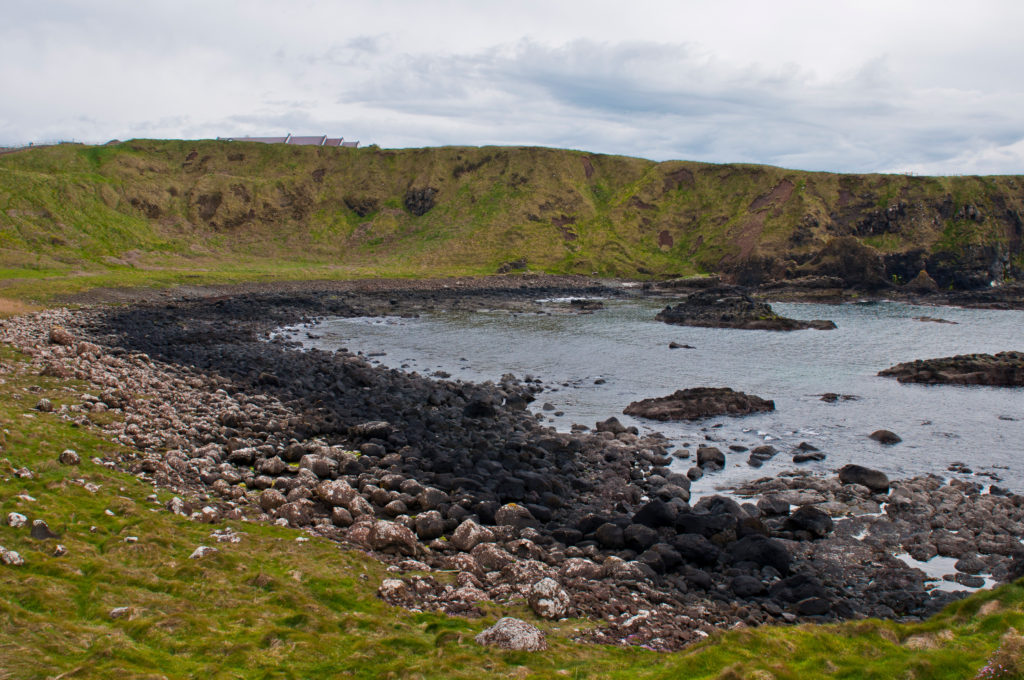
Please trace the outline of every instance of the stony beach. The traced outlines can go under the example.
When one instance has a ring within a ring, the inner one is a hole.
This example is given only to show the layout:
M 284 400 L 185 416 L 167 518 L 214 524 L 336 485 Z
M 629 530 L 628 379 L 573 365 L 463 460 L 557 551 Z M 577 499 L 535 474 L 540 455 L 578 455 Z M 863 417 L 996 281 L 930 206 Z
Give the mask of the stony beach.
M 961 595 L 941 589 L 899 554 L 923 561 L 937 555 L 956 559 L 956 582 L 970 588 L 1023 575 L 1024 497 L 996 487 L 932 476 L 892 481 L 876 472 L 846 469 L 824 478 L 797 472 L 750 483 L 732 493 L 690 499 L 690 477 L 716 467 L 710 450 L 694 462 L 690 475 L 675 472 L 670 445 L 656 434 L 641 437 L 612 418 L 561 433 L 542 425 L 526 407 L 545 388 L 541 380 L 507 375 L 495 383 L 473 384 L 386 369 L 350 352 L 303 351 L 270 335 L 282 326 L 300 326 L 326 316 L 413 315 L 436 309 L 531 308 L 539 298 L 624 295 L 624 289 L 585 278 L 530 277 L 508 279 L 290 284 L 138 294 L 125 305 L 53 310 L 2 321 L 0 339 L 31 356 L 30 370 L 89 384 L 78 403 L 60 408 L 61 415 L 86 427 L 100 427 L 136 453 L 114 464 L 178 494 L 165 510 L 214 524 L 230 519 L 281 523 L 370 552 L 391 564 L 394 577 L 380 584 L 379 596 L 396 605 L 476 617 L 481 602 L 526 602 L 539 617 L 555 619 L 581 615 L 596 623 L 579 631 L 579 639 L 673 650 L 702 639 L 717 628 L 872 617 L 921 620 Z

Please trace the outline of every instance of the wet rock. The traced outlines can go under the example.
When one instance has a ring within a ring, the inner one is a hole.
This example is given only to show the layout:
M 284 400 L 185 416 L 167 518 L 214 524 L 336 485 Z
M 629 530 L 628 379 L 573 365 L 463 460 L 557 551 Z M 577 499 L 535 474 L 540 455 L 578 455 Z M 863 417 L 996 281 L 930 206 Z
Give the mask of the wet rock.
M 834 523 L 831 517 L 825 512 L 813 506 L 804 506 L 799 508 L 787 517 L 784 524 L 786 528 L 794 532 L 805 531 L 815 538 L 822 538 L 834 529 Z
M 598 432 L 609 432 L 616 435 L 631 431 L 615 417 L 611 417 L 603 421 L 599 422 L 595 424 L 595 430 Z
M 790 510 L 790 503 L 780 497 L 773 495 L 769 495 L 763 497 L 758 500 L 756 506 L 763 515 L 770 516 L 784 516 L 789 514 Z
M 882 472 L 858 465 L 854 464 L 848 464 L 839 470 L 839 481 L 843 484 L 858 484 L 868 488 L 875 493 L 884 493 L 888 492 L 890 485 L 888 477 Z
M 696 456 L 697 463 L 700 468 L 706 468 L 710 467 L 716 469 L 720 469 L 724 467 L 726 461 L 724 453 L 716 447 L 701 447 L 697 449 Z
M 923 360 L 901 363 L 879 372 L 879 376 L 894 377 L 901 383 L 949 384 L 966 385 L 983 385 L 1009 387 L 1024 386 L 1024 352 L 1007 351 L 994 354 L 973 354 Z
M 774 410 L 774 402 L 727 388 L 702 387 L 680 390 L 665 397 L 646 399 L 630 403 L 623 412 L 628 415 L 662 421 L 677 420 L 692 420 L 721 415 L 737 416 Z
M 808 451 L 794 454 L 792 458 L 792 463 L 799 464 L 807 462 L 816 462 L 825 460 L 826 454 L 820 451 Z
M 544 633 L 537 628 L 521 620 L 510 617 L 505 617 L 498 620 L 495 625 L 481 632 L 475 639 L 478 644 L 485 646 L 494 646 L 505 650 L 534 652 L 548 649 Z
M 882 444 L 891 445 L 901 442 L 902 440 L 899 436 L 892 432 L 884 429 L 882 430 L 876 430 L 869 435 L 870 438 Z
M 802 321 L 781 317 L 766 303 L 756 301 L 737 287 L 721 287 L 708 290 L 698 291 L 687 296 L 684 301 L 674 306 L 667 306 L 654 319 L 670 324 L 705 327 L 787 331 L 813 328 L 821 330 L 835 329 L 835 324 L 829 320 Z

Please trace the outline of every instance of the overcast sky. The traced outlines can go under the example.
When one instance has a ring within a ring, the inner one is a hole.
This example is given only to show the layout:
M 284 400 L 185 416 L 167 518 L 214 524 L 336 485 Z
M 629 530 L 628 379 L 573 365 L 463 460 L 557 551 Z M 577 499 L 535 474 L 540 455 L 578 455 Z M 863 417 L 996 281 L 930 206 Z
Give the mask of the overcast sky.
M 909 172 L 924 174 L 1024 173 L 1024 3 L 1019 0 L 760 1 L 440 0 L 315 1 L 229 0 L 3 0 L 0 8 L 0 146 L 61 140 L 101 143 L 114 138 L 200 138 L 249 135 L 326 134 L 387 147 L 454 145 L 543 145 L 651 158 L 763 163 L 810 170 Z

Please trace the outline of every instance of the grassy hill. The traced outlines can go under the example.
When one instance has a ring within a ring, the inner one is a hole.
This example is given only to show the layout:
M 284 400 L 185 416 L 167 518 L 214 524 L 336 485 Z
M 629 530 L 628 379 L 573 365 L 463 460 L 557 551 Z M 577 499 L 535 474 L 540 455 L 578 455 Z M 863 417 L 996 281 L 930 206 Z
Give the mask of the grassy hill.
M 48 288 L 37 278 L 73 277 L 66 288 L 112 283 L 282 278 L 488 274 L 511 262 L 539 271 L 627 277 L 674 276 L 704 272 L 730 272 L 754 281 L 812 273 L 827 244 L 842 236 L 879 257 L 889 278 L 903 282 L 926 266 L 942 286 L 954 284 L 949 265 L 970 267 L 997 278 L 1017 275 L 1024 210 L 1024 177 L 924 177 L 814 173 L 751 165 L 718 165 L 679 161 L 657 163 L 640 159 L 543 148 L 455 147 L 398 150 L 301 147 L 226 142 L 137 140 L 100 147 L 67 144 L 0 155 L 0 273 L 15 293 Z

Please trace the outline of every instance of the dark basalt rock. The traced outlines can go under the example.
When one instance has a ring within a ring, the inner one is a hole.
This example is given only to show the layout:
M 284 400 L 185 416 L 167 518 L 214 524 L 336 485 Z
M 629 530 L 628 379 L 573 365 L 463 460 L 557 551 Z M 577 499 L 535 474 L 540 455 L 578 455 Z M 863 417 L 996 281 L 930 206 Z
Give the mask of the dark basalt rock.
M 973 354 L 923 360 L 901 363 L 879 372 L 879 376 L 894 377 L 901 383 L 976 385 L 1015 387 L 1024 386 L 1024 353 L 1015 351 L 1007 351 L 994 354 Z
M 878 493 L 886 493 L 889 489 L 889 479 L 883 472 L 875 470 L 855 464 L 848 464 L 839 470 L 839 479 L 842 484 L 859 484 L 868 488 L 872 491 Z
M 812 328 L 820 330 L 835 329 L 835 324 L 831 321 L 822 320 L 804 321 L 791 319 L 777 315 L 767 303 L 754 300 L 739 288 L 722 287 L 693 293 L 682 302 L 674 306 L 668 306 L 654 318 L 669 324 L 705 327 L 787 331 Z
M 663 421 L 674 420 L 694 420 L 707 417 L 722 415 L 737 416 L 774 410 L 774 402 L 727 388 L 693 388 L 678 391 L 665 397 L 647 399 L 631 403 L 624 411 L 624 414 Z
M 891 445 L 902 442 L 902 438 L 896 434 L 888 430 L 881 429 L 873 432 L 868 437 L 885 445 Z

